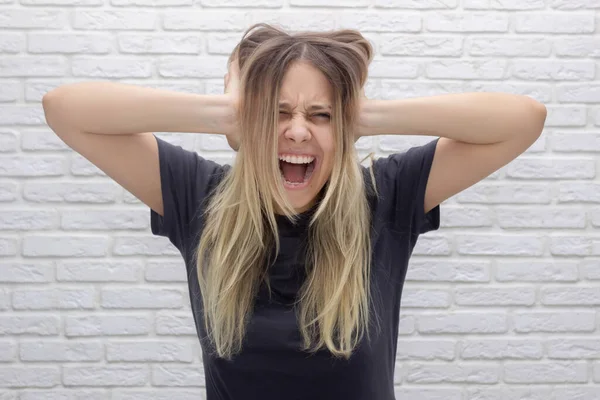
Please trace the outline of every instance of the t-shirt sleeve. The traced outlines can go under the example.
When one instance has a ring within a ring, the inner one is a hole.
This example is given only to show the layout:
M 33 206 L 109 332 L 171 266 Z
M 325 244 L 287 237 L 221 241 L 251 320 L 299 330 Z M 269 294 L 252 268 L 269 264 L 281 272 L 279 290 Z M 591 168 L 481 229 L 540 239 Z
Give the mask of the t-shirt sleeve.
M 201 204 L 215 186 L 219 174 L 223 172 L 223 166 L 211 160 L 206 159 L 195 152 L 184 149 L 180 146 L 172 144 L 156 136 L 158 146 L 161 187 L 164 213 L 163 217 L 151 208 L 151 230 L 152 234 L 169 238 L 173 245 L 183 252 L 186 241 L 191 235 L 190 226 L 192 220 L 200 210 Z
M 439 137 L 422 146 L 416 146 L 403 153 L 396 153 L 376 160 L 374 167 L 379 176 L 377 189 L 387 204 L 385 208 L 387 212 L 386 218 L 394 229 L 404 231 L 410 231 L 411 234 L 416 235 L 439 229 L 440 225 L 440 208 L 439 204 L 426 214 L 424 208 L 425 192 L 437 144 Z

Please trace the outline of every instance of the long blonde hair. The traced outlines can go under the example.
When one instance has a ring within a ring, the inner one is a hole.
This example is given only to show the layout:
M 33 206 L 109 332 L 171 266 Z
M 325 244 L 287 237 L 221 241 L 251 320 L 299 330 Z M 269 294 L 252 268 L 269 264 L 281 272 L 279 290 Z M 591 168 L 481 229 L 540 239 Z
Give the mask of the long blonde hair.
M 303 350 L 317 351 L 325 345 L 334 356 L 349 358 L 366 331 L 368 336 L 371 268 L 370 211 L 362 172 L 354 144 L 354 136 L 360 91 L 365 83 L 373 52 L 371 45 L 358 31 L 302 32 L 291 35 L 276 27 L 262 23 L 249 28 L 231 54 L 230 62 L 239 61 L 240 79 L 239 117 L 241 141 L 235 163 L 216 188 L 205 210 L 205 225 L 195 256 L 207 334 L 218 356 L 228 359 L 241 350 L 245 332 L 261 282 L 265 280 L 270 291 L 268 276 L 273 246 L 277 255 L 280 247 L 275 209 L 276 205 L 294 224 L 298 218 L 287 199 L 280 177 L 277 136 L 279 92 L 283 76 L 290 64 L 299 61 L 310 63 L 323 73 L 334 89 L 331 120 L 335 144 L 333 170 L 321 193 L 321 199 L 309 221 L 306 259 L 306 279 L 298 294 L 299 302 L 298 323 L 303 339 Z

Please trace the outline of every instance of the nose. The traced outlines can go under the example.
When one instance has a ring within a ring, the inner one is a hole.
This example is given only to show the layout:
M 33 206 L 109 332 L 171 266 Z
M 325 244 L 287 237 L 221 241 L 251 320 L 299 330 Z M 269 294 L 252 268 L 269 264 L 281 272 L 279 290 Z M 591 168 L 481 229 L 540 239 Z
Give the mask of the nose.
M 284 134 L 285 138 L 300 143 L 306 141 L 310 139 L 310 132 L 307 126 L 306 122 L 303 117 L 296 117 L 291 120 L 289 125 Z

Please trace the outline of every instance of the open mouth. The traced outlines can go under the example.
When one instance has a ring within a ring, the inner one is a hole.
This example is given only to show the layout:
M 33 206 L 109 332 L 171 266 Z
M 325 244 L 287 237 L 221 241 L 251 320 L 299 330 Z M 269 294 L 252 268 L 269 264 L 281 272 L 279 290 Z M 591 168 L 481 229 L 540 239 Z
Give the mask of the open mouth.
M 313 157 L 301 157 L 293 159 L 287 158 L 287 161 L 280 158 L 279 165 L 283 183 L 286 188 L 293 189 L 300 189 L 306 187 L 310 181 L 317 163 L 317 159 Z

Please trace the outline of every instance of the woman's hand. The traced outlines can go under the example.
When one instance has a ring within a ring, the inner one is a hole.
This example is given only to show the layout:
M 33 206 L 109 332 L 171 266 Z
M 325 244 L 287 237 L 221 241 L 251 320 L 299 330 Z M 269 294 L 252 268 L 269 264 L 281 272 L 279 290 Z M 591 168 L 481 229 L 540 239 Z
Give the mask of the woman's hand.
M 226 134 L 227 140 L 229 145 L 234 151 L 238 151 L 240 144 L 240 136 L 238 116 L 239 94 L 239 83 L 240 77 L 239 64 L 237 59 L 233 59 L 228 66 L 228 73 L 224 75 L 225 94 L 229 95 L 234 112 L 233 120 L 231 126 L 231 131 Z

